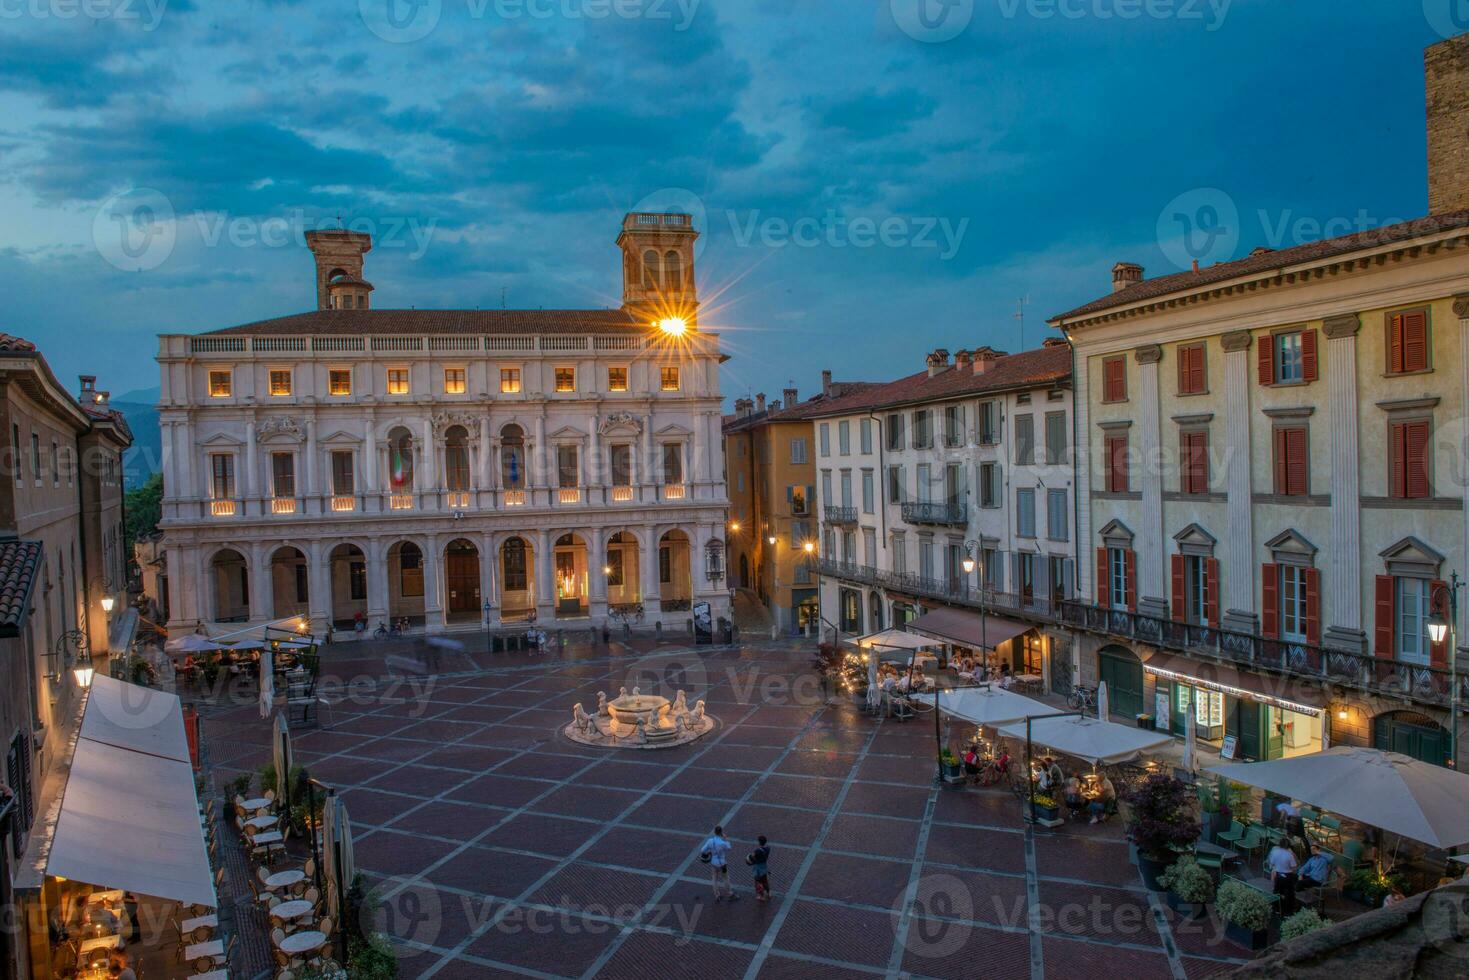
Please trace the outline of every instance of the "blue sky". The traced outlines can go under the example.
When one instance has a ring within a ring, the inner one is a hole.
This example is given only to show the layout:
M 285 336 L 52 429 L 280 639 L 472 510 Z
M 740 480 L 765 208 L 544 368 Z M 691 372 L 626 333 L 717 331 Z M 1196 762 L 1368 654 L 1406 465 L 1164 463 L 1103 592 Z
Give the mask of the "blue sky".
M 341 221 L 376 234 L 368 269 L 377 306 L 592 307 L 618 304 L 617 223 L 633 207 L 689 206 L 705 233 L 697 268 L 709 324 L 726 336 L 725 395 L 815 389 L 822 367 L 842 378 L 886 379 L 917 369 L 934 346 L 1019 348 L 1017 301 L 1027 296 L 1024 346 L 1037 345 L 1048 317 L 1107 291 L 1113 262 L 1134 259 L 1156 276 L 1190 262 L 1178 216 L 1213 224 L 1204 263 L 1425 212 L 1422 49 L 1453 30 L 1464 0 L 1345 3 L 1329 0 L 920 0 L 786 0 L 87 0 L 7 0 L 0 4 L 0 329 L 37 341 L 63 379 L 88 370 L 116 393 L 156 385 L 156 333 L 217 328 L 312 307 L 312 271 L 300 231 Z

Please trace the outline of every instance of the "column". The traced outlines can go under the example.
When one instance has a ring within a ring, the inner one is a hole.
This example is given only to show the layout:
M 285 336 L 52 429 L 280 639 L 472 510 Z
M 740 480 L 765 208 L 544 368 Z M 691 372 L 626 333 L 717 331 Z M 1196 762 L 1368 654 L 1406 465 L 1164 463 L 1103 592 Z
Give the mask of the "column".
M 424 543 L 424 590 L 425 632 L 430 633 L 442 632 L 445 626 L 444 611 L 441 597 L 442 593 L 440 577 L 442 565 L 438 536 L 430 533 Z
M 313 540 L 308 543 L 306 551 L 308 566 L 308 610 L 313 632 L 324 632 L 331 619 L 332 600 L 329 569 L 327 561 L 325 543 L 319 540 Z
M 1455 296 L 1453 311 L 1459 322 L 1461 381 L 1461 404 L 1469 412 L 1469 294 Z M 1466 602 L 1465 608 L 1455 611 L 1457 615 L 1459 649 L 1455 651 L 1455 663 L 1458 664 L 1458 652 L 1466 646 L 1464 641 L 1466 626 L 1469 626 L 1469 589 L 1460 591 Z M 1469 513 L 1466 513 L 1464 531 L 1465 561 L 1469 563 Z M 1466 488 L 1461 486 L 1458 491 L 1462 496 L 1465 492 Z M 1459 674 L 1463 676 L 1463 667 L 1459 666 Z
M 1351 314 L 1326 319 L 1323 325 L 1326 338 L 1327 427 L 1329 431 L 1331 462 L 1331 485 L 1329 566 L 1323 569 L 1329 604 L 1323 617 L 1327 620 L 1322 642 L 1326 645 L 1366 654 L 1367 644 L 1361 616 L 1360 474 L 1356 361 L 1356 342 L 1360 324 L 1359 316 Z
M 479 427 L 479 475 L 478 490 L 484 492 L 493 489 L 491 462 L 494 456 L 494 451 L 491 439 L 489 416 L 481 416 Z
M 498 563 L 498 555 L 494 545 L 494 532 L 484 531 L 480 545 L 480 570 L 482 626 L 488 629 L 499 625 L 499 604 L 496 592 L 496 577 L 495 573 Z M 484 614 L 484 605 L 488 602 L 490 606 L 488 614 Z M 488 448 L 487 440 L 483 445 Z
M 538 618 L 544 623 L 549 623 L 554 617 L 555 594 L 554 575 L 554 556 L 552 552 L 552 540 L 549 530 L 539 529 L 536 535 L 535 548 L 533 557 L 534 561 L 535 601 Z
M 369 417 L 365 424 L 363 459 L 361 464 L 363 468 L 363 489 L 369 494 L 375 493 L 377 488 L 377 479 L 378 455 L 375 431 L 375 420 Z
M 176 424 L 176 434 L 179 441 L 178 453 L 182 464 L 180 468 L 181 484 L 180 496 L 191 498 L 198 496 L 195 480 L 194 445 L 192 423 L 186 418 Z
M 707 481 L 706 476 L 705 459 L 707 436 L 705 425 L 705 414 L 701 411 L 697 411 L 692 418 L 692 433 L 689 452 L 693 458 L 685 461 L 684 481 L 689 488 L 688 492 L 691 499 L 700 499 L 703 486 Z
M 1087 358 L 1078 349 L 1073 356 L 1073 412 L 1074 426 L 1073 441 L 1075 457 L 1074 472 L 1075 486 L 1074 497 L 1075 503 L 1076 578 L 1078 598 L 1096 599 L 1092 579 L 1095 575 L 1095 549 L 1101 543 L 1092 540 L 1092 516 L 1090 494 L 1092 432 L 1090 428 L 1089 399 L 1089 366 Z M 886 556 L 888 543 L 879 539 L 879 551 Z M 875 430 L 874 437 L 880 437 L 882 433 Z M 889 555 L 885 561 L 892 562 Z M 977 563 L 981 556 L 976 555 Z
M 252 502 L 257 501 L 260 495 L 257 480 L 257 467 L 256 462 L 258 457 L 257 426 L 254 418 L 249 418 L 246 423 L 246 447 L 243 462 L 243 480 L 245 500 L 242 511 L 245 516 L 252 512 Z
M 549 485 L 547 477 L 550 459 L 546 439 L 546 426 L 545 411 L 543 407 L 534 421 L 534 441 L 533 452 L 527 453 L 526 464 L 526 483 L 531 492 L 531 505 L 550 503 L 545 499 L 537 500 L 536 495 L 541 489 Z
M 642 603 L 650 622 L 661 615 L 661 601 L 659 577 L 659 551 L 656 527 L 645 527 L 639 532 L 640 544 L 639 562 L 643 594 Z
M 432 418 L 425 418 L 423 423 L 422 448 L 420 454 L 422 471 L 416 483 L 419 491 L 419 501 L 424 505 L 424 509 L 437 509 L 438 501 L 438 486 L 436 466 L 437 449 Z
M 387 566 L 386 545 L 382 538 L 372 538 L 368 540 L 367 561 L 368 611 L 368 630 L 375 630 L 379 623 L 386 623 L 389 611 L 389 580 Z
M 274 617 L 273 575 L 270 563 L 270 551 L 265 543 L 251 543 L 250 548 L 250 568 L 249 572 L 250 606 L 249 614 L 252 621 L 268 621 Z
M 608 611 L 608 591 L 606 569 L 606 532 L 601 526 L 591 530 L 588 544 L 589 614 L 594 622 L 605 621 Z
M 653 414 L 649 413 L 643 417 L 643 427 L 642 436 L 643 450 L 638 465 L 639 485 L 645 488 L 652 488 L 657 480 L 657 462 L 654 458 L 653 423 Z M 640 499 L 649 503 L 657 497 L 648 489 L 643 489 L 640 494 Z
M 1252 491 L 1250 392 L 1252 387 L 1251 333 L 1242 330 L 1226 334 L 1220 339 L 1224 350 L 1225 394 L 1224 427 L 1223 433 L 1226 500 L 1226 532 L 1224 536 L 1222 569 L 1224 607 L 1221 624 L 1227 629 L 1252 634 L 1257 633 L 1258 623 L 1255 606 L 1256 563 L 1252 522 Z
M 1141 485 L 1141 515 L 1137 549 L 1139 613 L 1165 619 L 1169 614 L 1164 583 L 1164 553 L 1165 543 L 1162 507 L 1162 461 L 1160 431 L 1159 372 L 1162 351 L 1159 345 L 1148 345 L 1135 350 L 1135 359 L 1139 367 L 1139 454 Z
M 306 433 L 305 485 L 306 500 L 305 511 L 309 514 L 321 513 L 320 502 L 320 488 L 318 480 L 318 457 L 316 433 L 316 423 L 314 417 L 308 417 L 305 422 Z
M 588 457 L 583 466 L 589 503 L 593 495 L 592 488 L 605 486 L 604 467 L 601 458 L 599 423 L 598 416 L 594 414 L 588 420 Z M 599 497 L 596 502 L 603 503 Z M 596 567 L 600 569 L 600 561 Z

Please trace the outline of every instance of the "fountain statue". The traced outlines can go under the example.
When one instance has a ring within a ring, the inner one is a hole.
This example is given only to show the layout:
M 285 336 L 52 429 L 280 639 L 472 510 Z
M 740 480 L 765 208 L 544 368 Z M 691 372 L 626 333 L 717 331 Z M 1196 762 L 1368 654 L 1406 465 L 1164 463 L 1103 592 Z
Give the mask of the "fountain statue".
M 608 702 L 607 696 L 605 692 L 598 692 L 597 699 L 597 715 L 600 717 L 609 717 Z
M 581 702 L 574 703 L 573 720 L 578 731 L 586 733 L 592 725 L 592 718 L 585 711 Z

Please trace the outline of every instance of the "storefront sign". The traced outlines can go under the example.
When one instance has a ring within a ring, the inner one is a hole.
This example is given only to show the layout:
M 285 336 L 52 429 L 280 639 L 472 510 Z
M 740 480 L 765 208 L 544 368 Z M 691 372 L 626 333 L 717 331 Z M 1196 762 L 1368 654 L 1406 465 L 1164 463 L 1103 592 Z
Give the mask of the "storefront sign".
M 1170 714 L 1170 706 L 1171 696 L 1170 692 L 1158 691 L 1155 695 L 1155 727 L 1157 731 L 1166 732 L 1170 730 L 1171 719 Z
M 1220 754 L 1221 758 L 1231 760 L 1235 758 L 1237 747 L 1237 736 L 1229 735 L 1224 738 Z

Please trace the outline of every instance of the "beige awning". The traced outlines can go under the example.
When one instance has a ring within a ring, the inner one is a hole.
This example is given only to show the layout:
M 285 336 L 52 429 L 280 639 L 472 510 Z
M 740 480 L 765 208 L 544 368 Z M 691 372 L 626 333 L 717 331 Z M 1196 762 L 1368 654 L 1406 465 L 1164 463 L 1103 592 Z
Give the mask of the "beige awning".
M 927 634 L 949 642 L 979 649 L 994 650 L 998 645 L 1036 628 L 1033 624 L 1023 623 L 997 616 L 944 607 L 933 610 L 907 623 L 908 630 Z
M 80 738 L 186 763 L 190 762 L 187 739 L 182 722 L 181 701 L 176 695 L 127 683 L 99 673 L 94 675 L 80 729 Z

